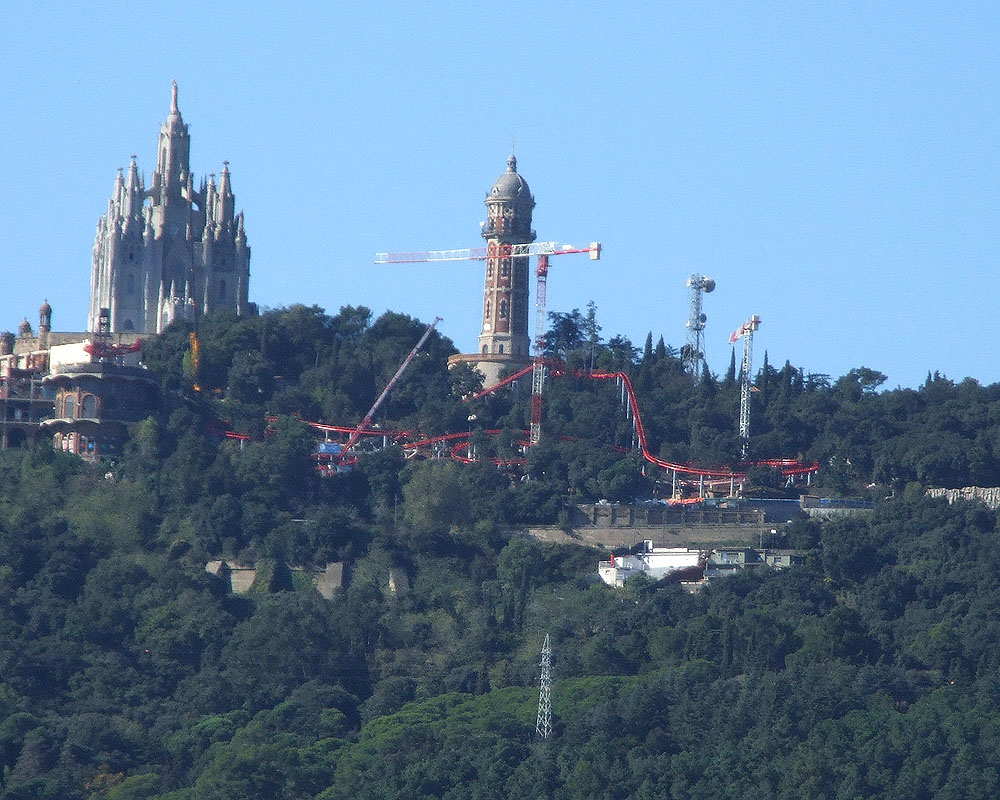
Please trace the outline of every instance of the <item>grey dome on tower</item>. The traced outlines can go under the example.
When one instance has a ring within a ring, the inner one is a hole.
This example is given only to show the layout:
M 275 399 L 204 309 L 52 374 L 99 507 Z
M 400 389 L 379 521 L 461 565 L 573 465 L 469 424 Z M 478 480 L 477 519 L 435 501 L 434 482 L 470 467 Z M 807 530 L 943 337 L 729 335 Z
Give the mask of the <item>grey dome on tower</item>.
M 534 201 L 527 183 L 522 176 L 516 172 L 517 163 L 516 158 L 512 153 L 507 160 L 507 169 L 496 181 L 489 194 L 490 199 L 514 200 L 517 205 L 533 207 Z

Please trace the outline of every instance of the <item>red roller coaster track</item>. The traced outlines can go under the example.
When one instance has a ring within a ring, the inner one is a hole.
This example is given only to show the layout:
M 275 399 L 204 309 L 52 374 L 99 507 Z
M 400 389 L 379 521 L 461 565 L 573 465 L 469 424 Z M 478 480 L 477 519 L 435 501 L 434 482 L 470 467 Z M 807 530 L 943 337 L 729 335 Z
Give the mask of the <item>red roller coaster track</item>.
M 608 372 L 579 370 L 567 370 L 562 363 L 550 362 L 550 374 L 554 377 L 569 375 L 579 378 L 604 381 L 617 381 L 623 387 L 634 429 L 637 448 L 645 461 L 672 473 L 673 481 L 688 484 L 696 482 L 701 486 L 743 482 L 750 466 L 762 466 L 779 470 L 784 477 L 793 480 L 804 475 L 807 479 L 819 469 L 818 462 L 804 462 L 793 459 L 765 459 L 738 465 L 712 468 L 670 461 L 657 457 L 649 450 L 646 433 L 634 388 L 627 373 L 619 371 Z M 408 458 L 435 448 L 440 456 L 447 452 L 450 458 L 468 464 L 478 460 L 470 451 L 471 432 L 452 433 L 419 439 L 413 438 L 415 431 L 401 431 L 341 426 L 303 420 L 301 421 L 319 432 L 387 438 L 398 444 Z M 474 395 L 472 399 L 479 399 L 506 387 L 532 371 L 530 366 L 509 376 L 497 384 Z M 503 459 L 493 458 L 491 462 L 498 466 L 517 466 L 526 463 L 524 458 Z M 515 431 L 514 445 L 526 448 L 529 444 L 528 431 Z M 481 430 L 482 435 L 493 436 L 499 435 L 501 430 Z M 243 434 L 234 434 L 231 438 L 244 438 Z M 354 463 L 352 457 L 344 463 Z M 626 452 L 626 448 L 615 448 Z

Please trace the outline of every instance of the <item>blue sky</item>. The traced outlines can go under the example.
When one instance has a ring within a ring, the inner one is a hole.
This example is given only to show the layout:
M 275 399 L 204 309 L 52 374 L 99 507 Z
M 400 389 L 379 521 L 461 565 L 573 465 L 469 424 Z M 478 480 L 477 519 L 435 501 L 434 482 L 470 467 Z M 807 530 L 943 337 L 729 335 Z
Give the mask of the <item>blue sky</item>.
M 989 383 L 1000 381 L 998 259 L 1000 248 L 1000 13 L 995 3 L 866 2 L 452 3 L 44 3 L 7 0 L 0 6 L 0 150 L 6 158 L 0 189 L 3 290 L 0 296 L 0 329 L 12 329 L 48 298 L 59 331 L 85 327 L 93 236 L 119 168 L 135 153 L 148 179 L 175 78 L 192 139 L 191 162 L 196 177 L 218 171 L 227 158 L 252 249 L 251 299 L 266 307 L 313 302 L 333 313 L 345 303 L 445 320 L 439 328 L 467 353 L 476 347 L 483 280 L 479 263 L 375 267 L 374 252 L 478 246 L 484 195 L 503 169 L 512 144 L 537 203 L 533 222 L 540 240 L 604 244 L 601 262 L 571 255 L 555 260 L 549 278 L 549 309 L 567 311 L 595 300 L 604 335 L 624 334 L 641 346 L 648 330 L 680 347 L 689 307 L 685 279 L 694 271 L 715 277 L 719 288 L 706 298 L 708 362 L 719 373 L 729 364 L 728 334 L 754 312 L 762 317 L 754 354 L 836 377 L 861 364 L 888 373 L 887 386 L 917 386 L 932 370 Z

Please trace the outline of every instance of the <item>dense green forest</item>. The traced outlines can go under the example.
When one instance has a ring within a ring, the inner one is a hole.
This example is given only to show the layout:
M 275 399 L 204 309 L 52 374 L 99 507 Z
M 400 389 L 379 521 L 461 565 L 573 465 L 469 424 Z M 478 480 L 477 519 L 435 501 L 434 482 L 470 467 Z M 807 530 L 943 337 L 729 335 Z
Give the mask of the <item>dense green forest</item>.
M 567 523 L 567 503 L 602 497 L 625 500 L 658 492 L 657 476 L 626 452 L 630 434 L 614 386 L 567 376 L 547 386 L 543 441 L 516 472 L 493 467 L 486 457 L 511 455 L 530 410 L 529 390 L 522 385 L 475 401 L 476 373 L 445 368 L 453 344 L 434 333 L 378 414 L 379 425 L 429 434 L 471 430 L 480 463 L 405 459 L 398 447 L 363 453 L 351 471 L 325 478 L 314 469 L 314 435 L 297 418 L 356 425 L 426 326 L 410 317 L 346 307 L 333 317 L 314 307 L 296 306 L 247 318 L 211 316 L 200 321 L 196 361 L 182 325 L 146 345 L 143 359 L 163 380 L 163 412 L 135 426 L 122 457 L 96 466 L 45 448 L 0 453 L 0 798 L 227 800 L 239 798 L 761 798 L 994 798 L 1000 796 L 1000 600 L 997 514 L 982 505 L 928 499 L 928 486 L 1000 485 L 1000 387 L 930 375 L 919 389 L 887 389 L 878 370 L 863 365 L 838 378 L 765 363 L 755 378 L 751 453 L 758 457 L 796 456 L 820 461 L 817 491 L 872 498 L 876 509 L 867 516 L 788 525 L 787 542 L 807 554 L 806 565 L 779 572 L 744 572 L 689 595 L 676 585 L 636 580 L 617 592 L 592 580 L 599 553 L 582 547 L 545 545 L 516 532 L 527 523 Z M 694 384 L 672 348 L 650 336 L 641 347 L 620 336 L 603 339 L 594 308 L 552 315 L 547 350 L 573 367 L 629 371 L 654 451 L 670 460 L 722 465 L 736 459 L 739 394 L 735 364 Z M 539 651 L 546 632 L 554 641 L 554 736 L 543 742 L 534 737 Z M 249 595 L 235 595 L 204 567 L 213 557 L 255 562 L 262 570 Z M 343 593 L 324 600 L 288 566 L 316 566 L 344 561 L 349 579 Z M 760 469 L 753 475 L 761 492 L 795 494 L 774 475 Z M 389 570 L 408 575 L 409 592 L 388 591 Z M 251 434 L 246 443 L 220 436 L 226 428 Z

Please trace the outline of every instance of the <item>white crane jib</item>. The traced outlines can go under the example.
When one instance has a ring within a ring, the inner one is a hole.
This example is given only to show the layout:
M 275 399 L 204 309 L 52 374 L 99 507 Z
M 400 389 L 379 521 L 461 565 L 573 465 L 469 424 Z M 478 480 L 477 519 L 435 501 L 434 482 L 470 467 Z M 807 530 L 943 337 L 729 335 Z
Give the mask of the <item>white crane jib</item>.
M 536 242 L 523 244 L 512 244 L 492 243 L 485 247 L 446 250 L 388 253 L 375 253 L 375 264 L 414 263 L 448 261 L 483 260 L 494 256 L 511 257 L 589 253 L 591 260 L 599 260 L 601 249 L 600 242 L 593 242 L 584 247 L 556 242 Z

